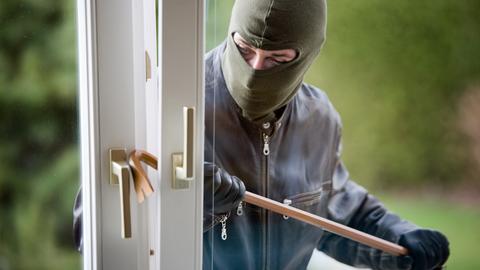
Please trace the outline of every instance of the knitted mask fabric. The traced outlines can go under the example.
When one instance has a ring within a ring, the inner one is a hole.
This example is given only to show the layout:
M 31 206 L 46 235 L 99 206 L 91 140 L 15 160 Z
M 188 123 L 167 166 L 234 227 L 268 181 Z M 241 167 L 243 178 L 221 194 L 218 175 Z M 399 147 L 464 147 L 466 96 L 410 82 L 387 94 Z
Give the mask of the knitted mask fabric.
M 266 118 L 272 117 L 274 111 L 286 105 L 294 96 L 300 87 L 306 72 L 318 54 L 325 40 L 326 30 L 326 0 L 236 0 L 232 12 L 226 47 L 222 61 L 222 69 L 227 87 L 233 98 L 242 110 L 242 115 L 253 121 L 260 121 Z M 249 65 L 242 56 L 233 40 L 233 33 L 238 33 L 251 45 L 262 50 L 273 50 L 294 49 L 297 55 L 292 61 L 275 66 L 265 70 L 256 70 Z

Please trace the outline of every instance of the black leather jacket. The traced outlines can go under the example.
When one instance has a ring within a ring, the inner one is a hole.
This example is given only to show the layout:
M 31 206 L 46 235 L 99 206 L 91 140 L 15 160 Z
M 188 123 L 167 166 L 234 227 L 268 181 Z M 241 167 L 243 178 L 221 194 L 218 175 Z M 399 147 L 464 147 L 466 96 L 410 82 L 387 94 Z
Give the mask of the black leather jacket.
M 239 109 L 226 87 L 220 65 L 224 44 L 206 55 L 205 102 L 205 159 L 244 181 L 247 190 L 347 225 L 391 241 L 396 242 L 401 234 L 416 227 L 388 212 L 383 205 L 363 188 L 349 179 L 349 174 L 339 158 L 341 131 L 340 117 L 323 91 L 304 83 L 291 102 L 286 107 L 278 120 L 262 123 L 253 123 L 242 117 Z M 203 264 L 205 269 L 239 269 L 243 270 L 276 269 L 305 269 L 315 248 L 347 264 L 378 269 L 393 269 L 394 257 L 296 220 L 243 203 L 236 211 L 230 213 L 225 225 L 227 240 L 221 240 L 222 226 L 217 223 L 221 217 L 214 217 L 205 223 Z
M 247 190 L 316 214 L 396 243 L 402 234 L 417 227 L 387 211 L 383 205 L 363 188 L 349 179 L 349 175 L 340 159 L 341 124 L 339 116 L 325 94 L 317 88 L 304 84 L 277 121 L 255 124 L 243 118 L 238 107 L 227 90 L 221 70 L 220 59 L 225 45 L 221 45 L 206 55 L 205 91 L 205 159 L 244 181 Z M 373 269 L 395 269 L 395 257 L 389 255 L 298 221 L 243 203 L 240 208 L 227 215 L 226 226 L 227 240 L 221 240 L 222 226 L 218 224 L 221 217 L 205 217 L 203 264 L 204 269 L 234 270 L 285 269 L 305 269 L 315 247 L 338 260 L 351 265 L 369 267 Z M 82 250 L 82 205 L 78 193 L 74 211 L 75 237 L 77 248 Z

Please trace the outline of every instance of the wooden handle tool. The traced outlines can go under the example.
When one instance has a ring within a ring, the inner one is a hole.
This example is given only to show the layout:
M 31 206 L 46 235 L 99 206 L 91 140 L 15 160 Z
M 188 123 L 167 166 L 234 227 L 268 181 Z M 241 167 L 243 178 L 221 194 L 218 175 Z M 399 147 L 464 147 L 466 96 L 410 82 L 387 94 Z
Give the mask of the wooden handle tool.
M 245 194 L 244 201 L 257 206 L 304 222 L 361 243 L 388 253 L 394 255 L 408 255 L 408 249 L 390 242 L 335 222 L 315 215 L 310 213 L 281 203 L 247 191 Z M 144 192 L 147 196 L 153 192 L 153 190 L 147 176 L 140 164 L 140 160 L 157 169 L 157 158 L 146 152 L 137 150 L 130 153 L 130 165 L 133 169 L 135 182 L 135 187 L 139 201 L 140 202 L 144 200 Z
M 314 226 L 319 227 L 330 232 L 350 239 L 366 245 L 383 251 L 396 256 L 408 254 L 408 250 L 401 246 L 393 243 L 346 226 L 310 213 L 284 204 L 247 191 L 245 194 L 244 201 L 262 208 L 305 222 Z

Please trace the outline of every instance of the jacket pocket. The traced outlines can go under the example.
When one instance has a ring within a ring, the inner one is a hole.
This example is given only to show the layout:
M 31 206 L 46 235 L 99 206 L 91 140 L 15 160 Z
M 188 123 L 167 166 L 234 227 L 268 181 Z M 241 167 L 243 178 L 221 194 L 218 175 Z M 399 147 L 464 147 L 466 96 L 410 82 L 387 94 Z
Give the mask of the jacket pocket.
M 331 193 L 331 189 L 327 187 L 323 186 L 323 187 L 316 189 L 312 191 L 304 192 L 289 196 L 283 200 L 283 204 L 306 211 L 313 214 L 325 217 L 327 213 L 328 201 Z M 284 219 L 290 219 L 286 216 L 283 216 Z
M 284 199 L 283 203 L 291 206 L 294 207 L 300 208 L 309 207 L 320 202 L 324 196 L 325 192 L 322 187 L 321 189 L 311 191 L 290 196 L 285 199 Z

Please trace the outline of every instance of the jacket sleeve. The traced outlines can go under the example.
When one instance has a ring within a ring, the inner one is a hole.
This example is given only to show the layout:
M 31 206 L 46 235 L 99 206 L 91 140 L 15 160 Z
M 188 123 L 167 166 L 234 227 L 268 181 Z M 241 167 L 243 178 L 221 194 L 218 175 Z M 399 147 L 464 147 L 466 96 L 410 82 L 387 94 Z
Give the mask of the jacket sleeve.
M 393 213 L 388 211 L 382 203 L 376 198 L 368 193 L 366 189 L 357 184 L 349 178 L 349 173 L 343 164 L 340 159 L 340 143 L 337 148 L 336 159 L 336 163 L 333 176 L 333 186 L 332 195 L 329 201 L 328 208 L 328 218 L 332 220 L 386 240 L 397 243 L 401 235 L 418 227 L 400 218 Z M 361 267 L 368 267 L 372 269 L 407 269 L 411 266 L 401 266 L 401 257 L 393 256 L 340 236 L 326 232 L 316 247 L 321 251 L 341 262 L 354 266 Z

